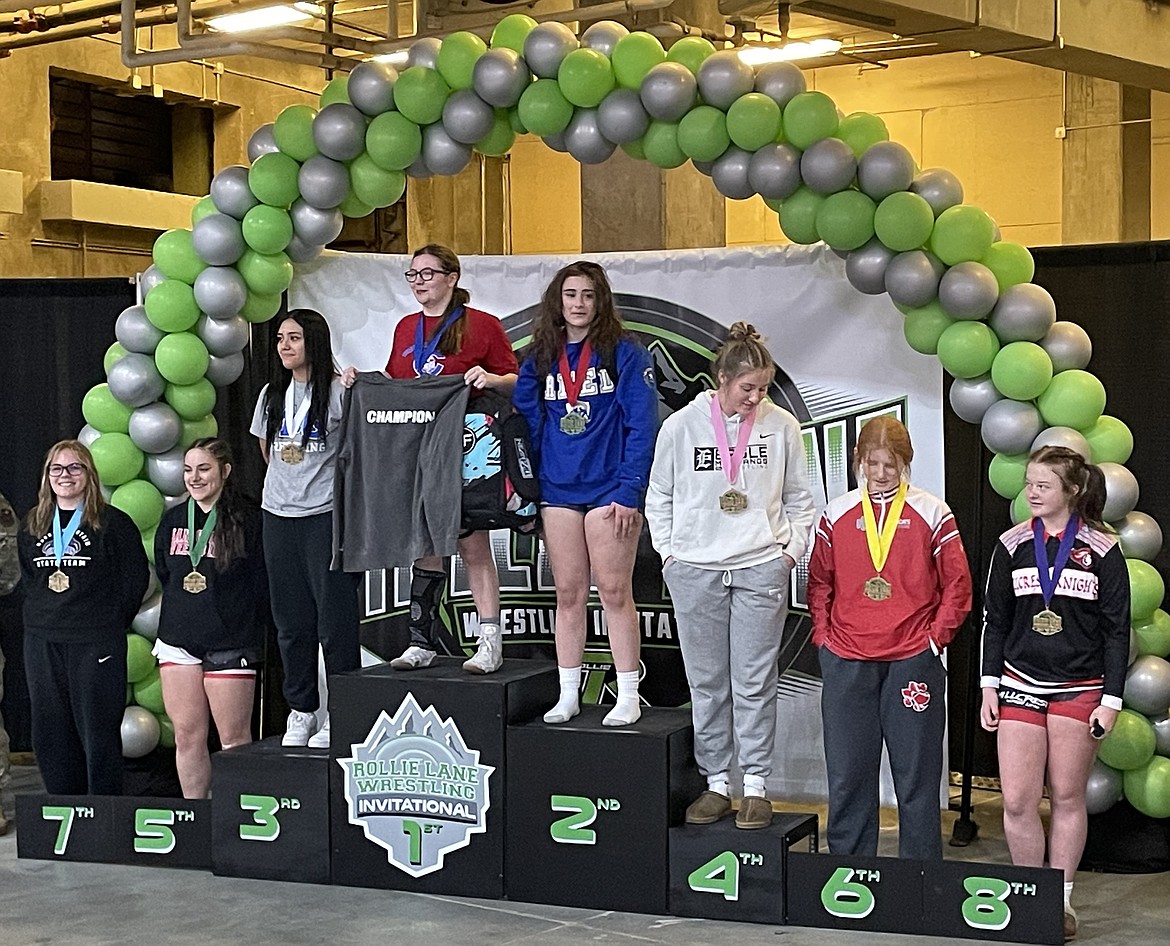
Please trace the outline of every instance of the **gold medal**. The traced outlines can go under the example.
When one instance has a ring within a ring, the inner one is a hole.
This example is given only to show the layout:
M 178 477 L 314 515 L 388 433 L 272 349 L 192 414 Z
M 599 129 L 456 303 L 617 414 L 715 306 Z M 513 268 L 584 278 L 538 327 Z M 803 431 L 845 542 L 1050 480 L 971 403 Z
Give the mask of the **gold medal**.
M 196 570 L 193 571 L 184 577 L 182 584 L 183 590 L 189 593 L 196 594 L 203 592 L 207 589 L 207 578 Z
M 1032 618 L 1032 629 L 1043 636 L 1050 636 L 1060 633 L 1063 629 L 1062 617 L 1049 609 L 1044 609 Z
M 748 507 L 748 499 L 746 495 L 734 489 L 729 489 L 719 497 L 719 504 L 721 511 L 732 513 L 743 511 Z
M 281 450 L 280 456 L 282 461 L 288 464 L 293 465 L 301 463 L 304 459 L 305 453 L 304 449 L 299 445 L 290 443 L 284 446 Z
M 51 591 L 58 593 L 65 592 L 69 587 L 70 583 L 68 575 L 58 568 L 48 577 L 48 586 Z
M 575 436 L 584 432 L 588 423 L 588 417 L 581 411 L 570 409 L 559 421 L 560 430 L 567 435 L 571 436 Z
M 891 598 L 892 586 L 888 581 L 879 576 L 875 576 L 864 582 L 864 595 L 871 600 L 878 601 L 883 601 Z

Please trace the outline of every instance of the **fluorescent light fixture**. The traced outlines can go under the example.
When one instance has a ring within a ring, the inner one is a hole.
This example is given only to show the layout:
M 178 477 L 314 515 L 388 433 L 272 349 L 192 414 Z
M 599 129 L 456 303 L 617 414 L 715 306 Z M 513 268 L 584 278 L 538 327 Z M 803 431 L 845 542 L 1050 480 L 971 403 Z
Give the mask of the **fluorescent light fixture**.
M 373 57 L 373 61 L 385 62 L 396 68 L 400 68 L 407 63 L 409 56 L 409 51 L 406 49 L 401 49 L 390 53 L 380 55 Z
M 820 38 L 804 42 L 792 42 L 781 45 L 749 45 L 741 47 L 737 50 L 740 59 L 749 65 L 757 66 L 772 62 L 799 60 L 817 58 L 834 54 L 840 50 L 843 44 L 838 39 Z
M 245 32 L 259 29 L 289 25 L 311 19 L 319 9 L 313 5 L 300 3 L 291 5 L 276 5 L 249 10 L 242 12 L 209 18 L 205 23 L 209 28 L 221 32 Z

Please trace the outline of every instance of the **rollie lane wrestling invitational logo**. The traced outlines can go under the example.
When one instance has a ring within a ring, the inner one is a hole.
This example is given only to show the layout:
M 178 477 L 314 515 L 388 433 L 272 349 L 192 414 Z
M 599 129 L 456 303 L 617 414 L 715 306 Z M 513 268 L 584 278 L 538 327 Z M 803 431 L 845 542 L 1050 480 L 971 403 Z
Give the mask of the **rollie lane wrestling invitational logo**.
M 486 831 L 485 817 L 490 805 L 488 779 L 495 767 L 479 764 L 479 752 L 468 747 L 453 720 L 443 721 L 432 705 L 424 711 L 409 693 L 392 717 L 383 710 L 363 743 L 351 745 L 352 757 L 337 759 L 345 774 L 344 789 L 350 823 L 362 827 L 367 838 L 387 850 L 389 862 L 415 878 L 442 869 L 446 853 L 468 846 L 471 836 Z

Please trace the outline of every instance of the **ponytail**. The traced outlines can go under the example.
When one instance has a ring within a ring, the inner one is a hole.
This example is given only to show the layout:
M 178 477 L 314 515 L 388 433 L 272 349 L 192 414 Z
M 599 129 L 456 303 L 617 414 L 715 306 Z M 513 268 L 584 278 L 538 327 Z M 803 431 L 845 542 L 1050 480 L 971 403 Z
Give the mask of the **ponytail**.
M 1061 479 L 1064 495 L 1068 497 L 1070 510 L 1084 523 L 1100 531 L 1113 532 L 1112 528 L 1103 521 L 1106 491 L 1104 474 L 1099 467 L 1086 461 L 1082 455 L 1064 446 L 1049 445 L 1039 448 L 1030 455 L 1028 462 L 1046 465 Z

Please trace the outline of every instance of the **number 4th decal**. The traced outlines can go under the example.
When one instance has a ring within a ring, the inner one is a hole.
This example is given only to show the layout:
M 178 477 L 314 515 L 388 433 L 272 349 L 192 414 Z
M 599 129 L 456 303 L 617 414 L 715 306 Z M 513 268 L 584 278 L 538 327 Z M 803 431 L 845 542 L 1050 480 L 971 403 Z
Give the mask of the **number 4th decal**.
M 688 874 L 688 884 L 693 891 L 703 893 L 714 893 L 722 895 L 725 900 L 737 902 L 739 895 L 739 860 L 733 852 L 725 851 Z

